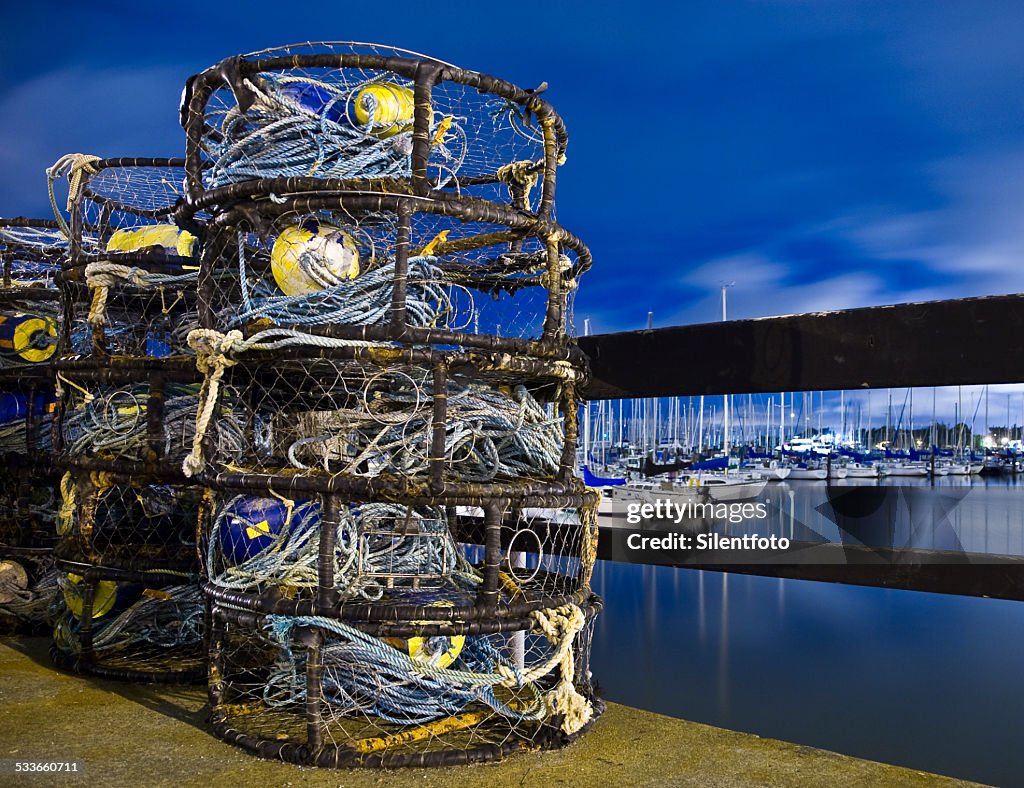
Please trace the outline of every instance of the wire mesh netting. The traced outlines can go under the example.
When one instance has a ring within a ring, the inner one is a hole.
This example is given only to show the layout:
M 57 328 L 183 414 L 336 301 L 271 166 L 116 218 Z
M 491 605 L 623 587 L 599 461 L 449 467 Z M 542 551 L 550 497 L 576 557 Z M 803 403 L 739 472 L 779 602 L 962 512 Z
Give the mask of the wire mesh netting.
M 189 354 L 186 333 L 197 325 L 195 285 L 198 274 L 199 241 L 197 225 L 190 230 L 175 226 L 173 215 L 181 197 L 183 173 L 180 160 L 166 159 L 96 160 L 91 157 L 64 158 L 51 169 L 52 179 L 70 169 L 69 204 L 72 247 L 65 278 L 67 319 L 62 355 L 126 355 L 140 357 L 163 357 Z
M 204 672 L 205 658 L 203 635 L 204 604 L 193 575 L 163 571 L 122 572 L 85 565 L 62 563 L 57 578 L 59 593 L 55 604 L 52 655 L 57 663 L 74 670 L 115 678 L 166 681 L 194 681 Z
M 63 557 L 96 565 L 144 571 L 151 568 L 192 568 L 196 560 L 196 527 L 201 491 L 191 486 L 164 484 L 132 484 L 120 482 L 105 472 L 69 472 L 61 479 L 62 505 L 58 513 L 58 528 L 62 539 L 57 552 Z
M 204 190 L 252 181 L 280 178 L 352 182 L 374 181 L 389 191 L 401 191 L 412 179 L 449 193 L 511 203 L 527 211 L 540 209 L 541 199 L 534 185 L 564 159 L 566 137 L 561 119 L 537 93 L 407 51 L 379 45 L 335 42 L 275 48 L 227 60 L 192 79 L 183 100 L 183 120 L 189 137 L 190 195 L 198 199 Z
M 0 487 L 0 628 L 33 631 L 47 623 L 56 588 L 56 576 L 53 567 L 54 519 L 59 497 L 50 455 L 55 393 L 51 362 L 56 348 L 59 305 L 56 277 L 68 250 L 68 241 L 52 221 L 28 219 L 0 219 L 0 262 L 3 268 L 0 283 L 0 468 L 5 479 Z
M 562 744 L 585 727 L 601 709 L 601 702 L 595 698 L 587 665 L 595 604 L 538 611 L 517 624 L 521 628 L 506 632 L 462 631 L 456 627 L 443 634 L 426 624 L 412 624 L 399 633 L 371 632 L 336 619 L 323 617 L 249 616 L 216 607 L 211 650 L 213 725 L 223 737 L 254 748 L 263 756 L 327 766 L 364 765 L 406 766 L 455 764 L 497 758 L 512 752 Z

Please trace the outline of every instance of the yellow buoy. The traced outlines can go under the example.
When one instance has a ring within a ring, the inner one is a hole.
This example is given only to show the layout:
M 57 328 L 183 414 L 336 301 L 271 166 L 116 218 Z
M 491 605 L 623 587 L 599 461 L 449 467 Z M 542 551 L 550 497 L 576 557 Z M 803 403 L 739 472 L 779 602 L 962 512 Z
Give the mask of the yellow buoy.
M 383 640 L 396 648 L 406 652 L 414 661 L 440 668 L 446 668 L 453 664 L 460 654 L 465 644 L 465 636 L 458 635 L 454 636 L 435 636 L 423 637 L 417 636 L 406 638 L 388 637 Z M 452 602 L 443 600 L 436 600 L 427 603 L 431 607 L 452 607 Z M 427 624 L 431 623 L 425 621 L 418 623 Z
M 54 354 L 56 347 L 56 322 L 53 318 L 17 313 L 0 314 L 0 353 L 15 354 L 25 361 L 36 363 L 46 361 Z
M 274 279 L 281 291 L 289 296 L 304 295 L 356 278 L 360 270 L 359 250 L 353 238 L 338 227 L 311 220 L 285 229 L 275 240 L 271 254 L 271 268 Z
M 390 82 L 380 82 L 367 85 L 358 92 L 354 100 L 354 113 L 357 123 L 364 127 L 369 125 L 372 133 L 381 138 L 387 138 L 412 127 L 414 111 L 414 94 L 412 89 Z
M 396 648 L 405 651 L 414 661 L 440 668 L 446 668 L 453 664 L 463 649 L 465 642 L 465 636 L 412 637 L 407 639 L 397 638 L 385 638 L 384 640 Z
M 152 247 L 161 247 L 173 251 L 180 257 L 192 257 L 196 239 L 191 233 L 169 224 L 157 224 L 135 229 L 123 229 L 115 231 L 107 243 L 107 251 L 133 252 Z
M 16 561 L 5 560 L 0 562 L 0 604 L 8 604 L 19 598 L 28 590 L 29 580 L 26 570 Z
M 97 618 L 101 617 L 110 611 L 118 600 L 119 590 L 118 584 L 112 581 L 101 580 L 96 583 L 93 599 L 92 618 Z M 68 608 L 76 618 L 81 619 L 83 614 L 84 603 L 82 582 L 83 578 L 79 575 L 68 573 L 67 578 L 68 583 L 63 586 L 63 596 Z

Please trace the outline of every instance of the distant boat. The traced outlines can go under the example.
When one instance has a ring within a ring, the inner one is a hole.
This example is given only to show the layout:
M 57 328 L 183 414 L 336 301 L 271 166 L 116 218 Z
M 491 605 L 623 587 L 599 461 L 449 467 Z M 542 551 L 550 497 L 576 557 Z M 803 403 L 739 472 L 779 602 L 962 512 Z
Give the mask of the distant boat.
M 716 502 L 749 500 L 758 496 L 764 489 L 767 484 L 767 480 L 756 478 L 749 474 L 734 474 L 730 475 L 708 474 L 701 474 L 697 478 L 697 487 L 702 488 L 709 497 Z
M 592 473 L 587 465 L 583 465 L 582 469 L 583 483 L 589 487 L 607 487 L 620 486 L 626 484 L 626 479 L 622 478 L 606 478 L 597 476 Z
M 787 480 L 808 480 L 812 481 L 825 480 L 829 477 L 827 469 L 815 467 L 810 467 L 803 463 L 802 465 L 792 466 Z
M 880 470 L 883 475 L 895 477 L 925 477 L 929 475 L 929 470 L 927 466 L 923 464 L 910 462 L 886 462 L 880 464 Z
M 867 463 L 852 462 L 846 465 L 847 475 L 850 478 L 879 478 L 879 468 L 873 464 Z
M 750 460 L 742 465 L 739 470 L 747 472 L 756 478 L 767 481 L 774 481 L 785 480 L 790 476 L 791 468 L 774 460 L 770 461 L 766 459 Z

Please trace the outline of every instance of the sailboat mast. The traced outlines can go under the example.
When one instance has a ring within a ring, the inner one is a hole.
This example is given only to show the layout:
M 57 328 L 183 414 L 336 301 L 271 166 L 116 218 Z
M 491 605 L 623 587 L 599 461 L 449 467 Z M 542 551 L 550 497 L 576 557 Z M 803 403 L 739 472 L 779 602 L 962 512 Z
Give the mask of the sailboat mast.
M 730 448 L 729 445 L 729 394 L 723 395 L 723 450 L 727 460 L 727 471 L 728 469 L 728 460 Z M 722 309 L 722 322 L 726 322 L 727 318 L 726 296 L 726 292 L 728 285 L 723 285 L 721 289 Z

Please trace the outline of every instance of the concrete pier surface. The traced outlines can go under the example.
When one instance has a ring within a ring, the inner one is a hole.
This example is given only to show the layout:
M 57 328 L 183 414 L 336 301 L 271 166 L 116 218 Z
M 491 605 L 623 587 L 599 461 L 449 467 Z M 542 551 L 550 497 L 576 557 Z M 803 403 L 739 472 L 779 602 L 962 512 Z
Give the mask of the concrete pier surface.
M 518 755 L 500 763 L 434 770 L 319 770 L 260 760 L 211 736 L 205 728 L 205 688 L 129 684 L 64 674 L 50 667 L 45 638 L 0 638 L 0 762 L 4 767 L 0 785 L 190 786 L 243 788 L 247 786 L 414 786 L 418 788 L 488 786 L 630 786 L 963 786 L 971 783 L 680 720 L 611 703 L 591 732 L 563 751 Z M 81 775 L 15 777 L 9 770 L 10 760 L 81 761 L 85 770 Z

